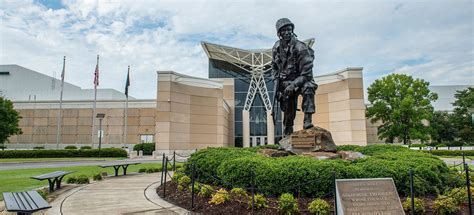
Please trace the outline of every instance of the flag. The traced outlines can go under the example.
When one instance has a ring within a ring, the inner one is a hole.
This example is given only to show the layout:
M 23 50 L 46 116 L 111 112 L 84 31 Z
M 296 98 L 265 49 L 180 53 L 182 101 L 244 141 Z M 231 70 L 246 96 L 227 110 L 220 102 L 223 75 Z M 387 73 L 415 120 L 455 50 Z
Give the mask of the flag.
M 128 89 L 130 85 L 130 79 L 129 75 L 130 67 L 128 69 L 126 82 L 125 87 L 125 94 L 128 99 Z
M 61 81 L 63 82 L 64 81 L 65 73 L 65 61 L 66 57 L 64 55 L 63 65 L 63 69 L 61 75 Z
M 98 67 L 99 56 L 97 56 L 97 61 L 96 68 L 94 74 L 94 87 L 96 88 L 99 84 L 99 65 Z

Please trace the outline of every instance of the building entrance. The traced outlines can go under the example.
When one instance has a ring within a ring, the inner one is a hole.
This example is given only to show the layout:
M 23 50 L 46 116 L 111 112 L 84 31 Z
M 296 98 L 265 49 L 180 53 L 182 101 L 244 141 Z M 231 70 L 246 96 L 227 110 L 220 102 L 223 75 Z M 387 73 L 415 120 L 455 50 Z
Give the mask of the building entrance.
M 267 136 L 250 136 L 250 147 L 258 146 L 263 145 L 267 145 L 268 143 L 268 141 Z

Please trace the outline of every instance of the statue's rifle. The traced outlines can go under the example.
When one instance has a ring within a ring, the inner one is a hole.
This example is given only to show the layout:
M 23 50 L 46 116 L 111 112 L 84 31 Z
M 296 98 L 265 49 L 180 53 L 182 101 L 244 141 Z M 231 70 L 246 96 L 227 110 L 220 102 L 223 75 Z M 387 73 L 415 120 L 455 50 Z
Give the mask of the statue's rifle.
M 275 76 L 274 89 L 274 94 L 272 110 L 271 116 L 272 115 L 273 124 L 276 125 L 277 118 L 276 114 L 278 113 L 278 110 L 277 110 L 279 106 L 278 104 L 279 102 L 280 92 L 278 91 L 280 87 L 280 80 L 279 73 L 281 72 L 276 72 Z

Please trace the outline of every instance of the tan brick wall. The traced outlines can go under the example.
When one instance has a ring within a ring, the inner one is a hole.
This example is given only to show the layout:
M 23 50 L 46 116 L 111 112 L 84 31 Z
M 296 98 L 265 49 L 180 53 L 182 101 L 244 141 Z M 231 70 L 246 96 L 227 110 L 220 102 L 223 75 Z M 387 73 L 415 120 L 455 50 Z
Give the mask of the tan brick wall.
M 14 136 L 9 138 L 11 143 L 36 143 L 34 144 L 56 143 L 58 109 L 38 109 L 34 110 L 28 109 L 20 109 L 19 112 L 21 117 L 19 124 L 23 131 L 23 135 Z M 86 144 L 91 144 L 92 108 L 77 109 L 63 109 L 62 116 L 61 140 L 62 144 L 73 144 L 77 143 Z M 128 123 L 127 139 L 126 143 L 131 144 L 139 143 L 139 134 L 155 134 L 156 114 L 156 108 L 130 108 L 128 112 Z M 120 108 L 100 109 L 95 110 L 98 113 L 105 113 L 106 117 L 103 120 L 102 128 L 105 132 L 102 142 L 104 144 L 112 143 L 117 144 L 121 144 L 123 140 L 124 128 L 124 111 L 121 106 Z M 99 128 L 99 120 L 96 118 L 94 135 Z M 99 142 L 96 134 L 94 137 L 95 145 Z

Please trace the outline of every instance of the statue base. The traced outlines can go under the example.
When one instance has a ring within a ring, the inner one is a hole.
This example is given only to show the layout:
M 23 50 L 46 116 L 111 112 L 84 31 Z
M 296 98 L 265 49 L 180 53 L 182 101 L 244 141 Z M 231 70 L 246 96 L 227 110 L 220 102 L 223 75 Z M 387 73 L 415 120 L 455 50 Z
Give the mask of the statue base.
M 315 126 L 311 128 L 307 129 L 300 130 L 292 133 L 292 134 L 287 136 L 279 141 L 280 147 L 287 151 L 290 151 L 297 154 L 301 154 L 304 152 L 336 152 L 336 146 L 329 131 L 320 127 Z

